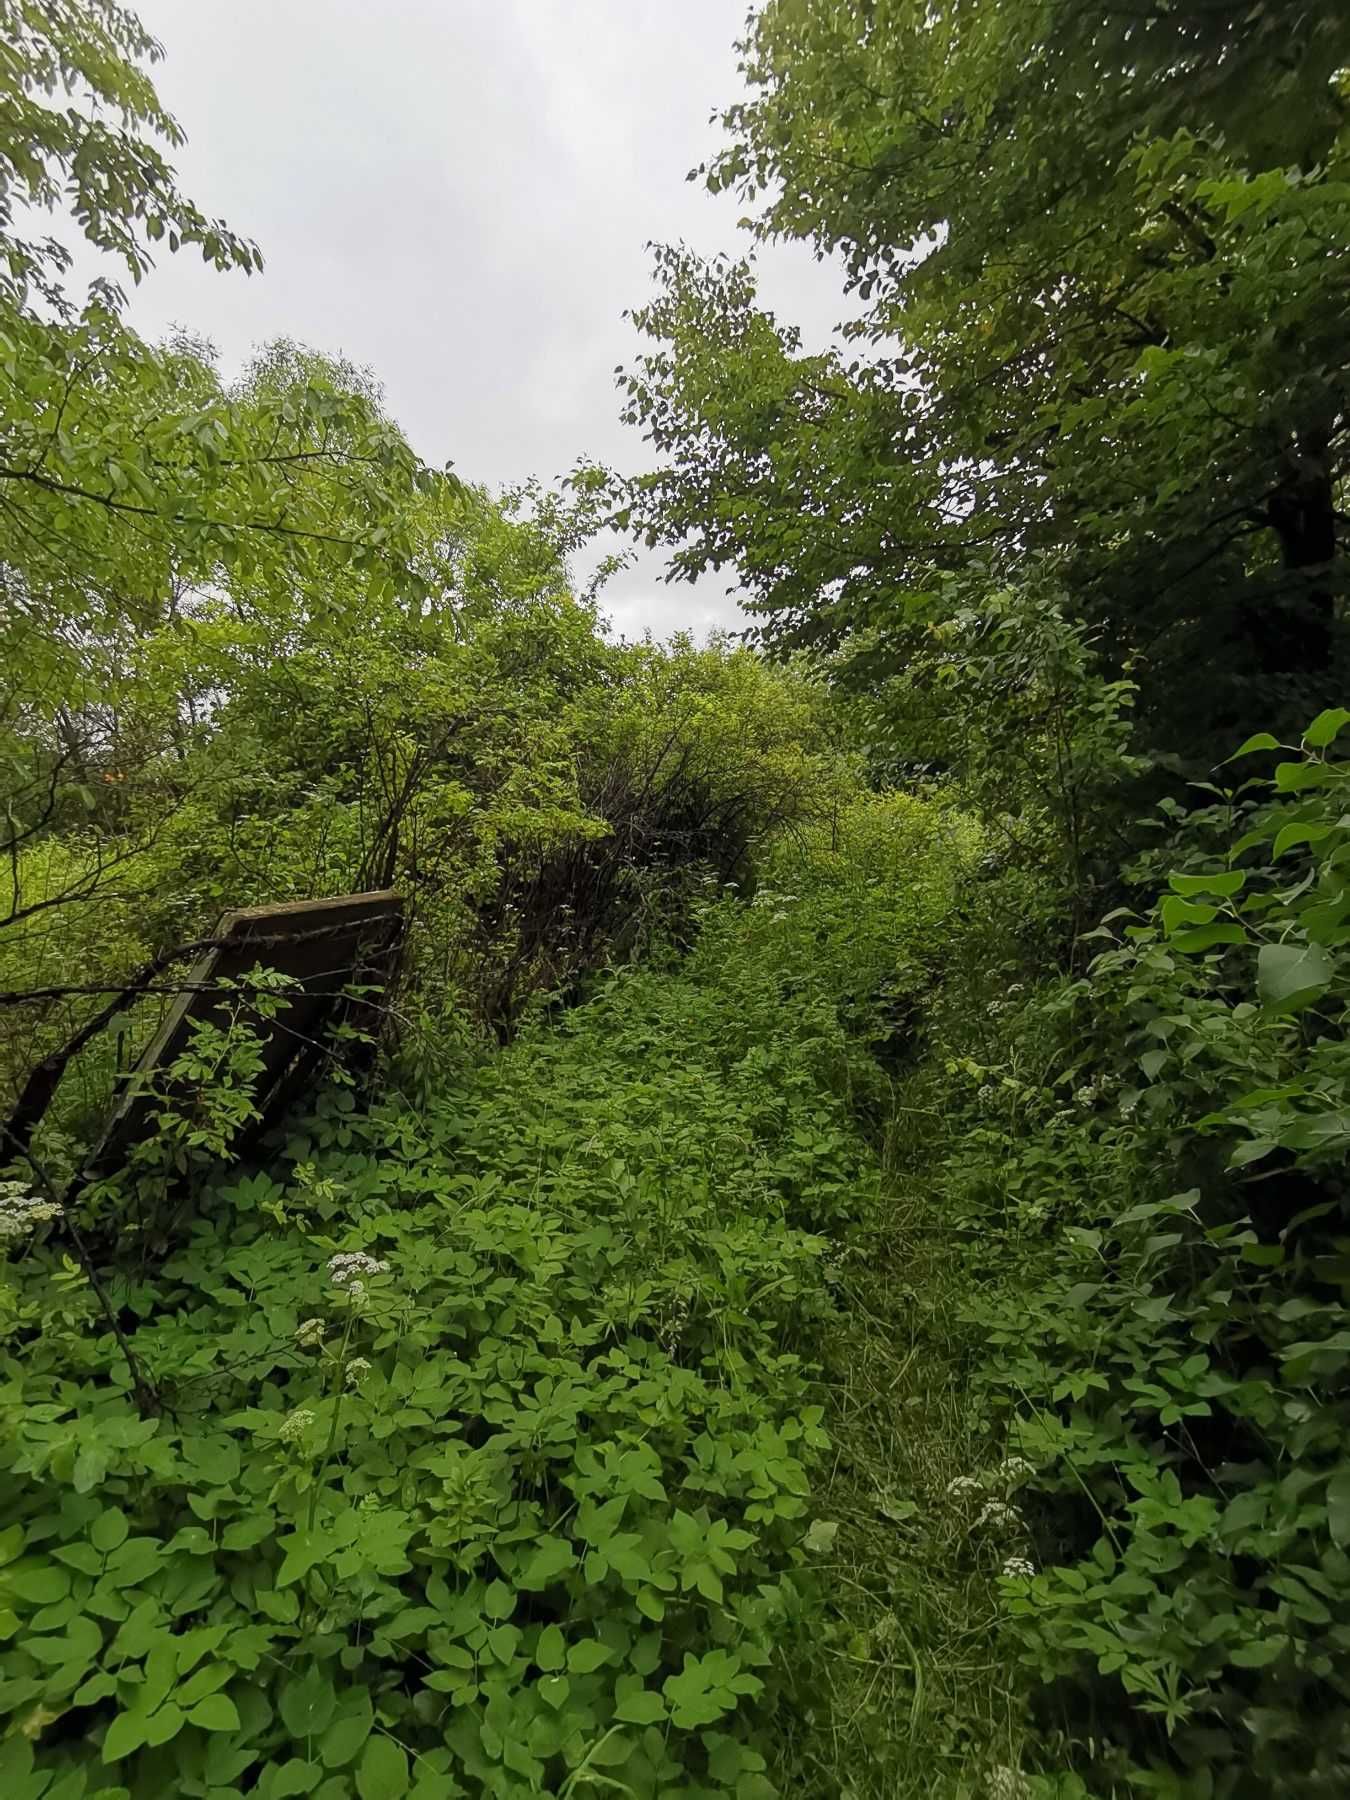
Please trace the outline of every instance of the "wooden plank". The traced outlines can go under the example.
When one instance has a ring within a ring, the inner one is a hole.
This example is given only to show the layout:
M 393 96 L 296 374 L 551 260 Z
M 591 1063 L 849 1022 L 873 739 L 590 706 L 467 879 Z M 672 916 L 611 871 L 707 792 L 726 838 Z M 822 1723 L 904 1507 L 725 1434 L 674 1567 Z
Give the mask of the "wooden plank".
M 324 1056 L 325 1036 L 342 1017 L 372 1030 L 374 1007 L 345 994 L 350 985 L 386 984 L 392 977 L 402 939 L 403 907 L 401 896 L 392 889 L 244 909 L 225 914 L 213 935 L 223 942 L 198 958 L 156 1034 L 139 1059 L 87 1171 L 100 1174 L 124 1161 L 131 1147 L 152 1129 L 156 1099 L 143 1090 L 151 1074 L 171 1064 L 186 1049 L 195 1023 L 223 1021 L 227 1004 L 218 991 L 221 982 L 236 981 L 259 966 L 284 972 L 300 985 L 286 992 L 280 1012 L 260 1033 L 264 1065 L 253 1098 L 261 1117 L 235 1148 L 242 1149 L 275 1119 Z

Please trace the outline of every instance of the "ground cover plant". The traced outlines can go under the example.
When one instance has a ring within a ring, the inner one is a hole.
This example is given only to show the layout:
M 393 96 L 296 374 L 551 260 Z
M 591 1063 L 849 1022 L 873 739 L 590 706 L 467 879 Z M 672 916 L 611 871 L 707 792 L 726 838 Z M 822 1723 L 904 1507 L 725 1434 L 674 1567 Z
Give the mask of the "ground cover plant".
M 765 0 L 740 45 L 746 88 L 704 179 L 740 193 L 751 238 L 796 237 L 839 266 L 855 321 L 819 355 L 758 304 L 752 263 L 663 248 L 621 401 L 655 456 L 635 480 L 580 465 L 564 488 L 494 495 L 417 457 L 366 370 L 280 342 L 233 376 L 190 334 L 153 346 L 131 329 L 116 281 L 187 245 L 236 274 L 261 267 L 257 248 L 182 195 L 165 155 L 179 139 L 147 77 L 157 48 L 116 0 L 0 1 L 0 1778 L 15 1800 L 582 1794 L 820 1800 L 1330 1797 L 1350 1789 L 1350 1497 L 1345 944 L 1350 927 L 1345 595 L 1350 52 L 1344 8 L 1148 0 L 1128 15 L 1057 0 Z M 226 985 L 154 1090 L 154 1129 L 113 1167 L 86 1163 L 132 1064 L 223 908 L 389 885 L 404 897 L 405 955 L 282 1123 L 251 1139 L 260 1032 L 286 1022 L 287 980 L 262 964 Z M 574 556 L 606 524 L 668 547 L 673 578 L 735 566 L 751 639 L 616 643 Z M 64 206 L 112 271 L 78 293 L 68 253 L 30 223 Z
M 796 866 L 797 892 L 704 901 L 697 946 L 681 965 L 617 974 L 561 1025 L 544 1023 L 411 1104 L 396 1091 L 363 1110 L 338 1086 L 263 1167 L 216 1176 L 195 1190 L 166 1250 L 154 1220 L 102 1279 L 116 1335 L 63 1241 L 59 1208 L 14 1184 L 5 1193 L 6 1232 L 20 1250 L 5 1287 L 6 1647 L 0 1703 L 17 1726 L 3 1752 L 15 1793 L 534 1793 L 542 1791 L 767 1795 L 766 1728 L 830 1533 L 813 1512 L 813 1479 L 828 1451 L 817 1363 L 838 1311 L 831 1276 L 848 1227 L 866 1217 L 878 1166 L 849 1106 L 871 1058 L 858 1020 L 840 1016 L 840 990 L 869 984 L 950 905 L 964 830 L 918 802 L 884 813 L 864 799 Z M 114 1178 L 85 1205 L 86 1230 L 127 1200 Z M 842 904 L 860 866 L 872 876 L 870 913 Z

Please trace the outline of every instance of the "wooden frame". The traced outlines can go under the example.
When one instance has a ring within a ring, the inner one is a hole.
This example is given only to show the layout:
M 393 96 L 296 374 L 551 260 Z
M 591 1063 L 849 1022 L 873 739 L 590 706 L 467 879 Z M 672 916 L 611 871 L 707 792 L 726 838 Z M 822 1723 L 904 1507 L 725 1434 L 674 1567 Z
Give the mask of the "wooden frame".
M 326 1052 L 324 1036 L 342 1018 L 375 1035 L 380 1003 L 349 992 L 353 987 L 388 986 L 395 974 L 403 931 L 403 902 L 393 889 L 358 894 L 244 909 L 225 914 L 215 934 L 216 943 L 198 958 L 158 1031 L 139 1059 L 86 1172 L 104 1173 L 124 1161 L 130 1148 L 153 1128 L 154 1096 L 144 1091 L 147 1077 L 173 1062 L 187 1045 L 193 1024 L 219 1018 L 223 1010 L 220 983 L 235 981 L 260 965 L 289 975 L 299 986 L 287 990 L 281 1010 L 262 1035 L 263 1070 L 255 1092 L 256 1120 L 237 1150 L 257 1137 L 297 1095 Z

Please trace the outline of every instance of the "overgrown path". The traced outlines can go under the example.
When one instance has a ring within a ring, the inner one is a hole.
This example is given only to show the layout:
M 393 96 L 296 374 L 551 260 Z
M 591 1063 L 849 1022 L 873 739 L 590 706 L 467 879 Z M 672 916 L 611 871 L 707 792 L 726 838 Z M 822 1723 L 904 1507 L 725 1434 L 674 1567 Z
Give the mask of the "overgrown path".
M 899 1327 L 913 1296 L 873 1253 L 885 1182 L 867 1122 L 883 1095 L 869 1031 L 884 988 L 917 980 L 903 956 L 946 907 L 961 835 L 913 802 L 866 802 L 826 836 L 786 848 L 777 887 L 707 906 L 695 950 L 680 963 L 614 974 L 590 1002 L 491 1057 L 444 1048 L 434 1083 L 359 1112 L 339 1089 L 271 1167 L 198 1195 L 196 1216 L 165 1263 L 120 1287 L 140 1361 L 166 1398 L 161 1420 L 138 1420 L 111 1343 L 43 1335 L 5 1393 L 26 1514 L 6 1533 L 10 1601 L 25 1649 L 10 1660 L 10 1701 L 26 1722 L 3 1765 L 27 1793 L 430 1795 L 625 1792 L 639 1795 L 899 1792 L 887 1743 L 946 1710 L 912 1651 L 916 1497 L 896 1490 L 946 1476 L 916 1465 L 913 1444 L 938 1437 Z M 74 1306 L 57 1264 L 34 1263 L 34 1312 Z M 898 1224 L 888 1260 L 918 1269 Z M 938 1623 L 955 1644 L 970 1620 Z

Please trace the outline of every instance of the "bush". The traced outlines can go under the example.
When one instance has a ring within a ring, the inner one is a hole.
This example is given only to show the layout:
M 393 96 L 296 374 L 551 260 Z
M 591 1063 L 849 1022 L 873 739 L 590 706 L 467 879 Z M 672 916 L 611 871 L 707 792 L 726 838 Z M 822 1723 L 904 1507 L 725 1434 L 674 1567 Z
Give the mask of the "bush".
M 696 946 L 682 964 L 617 972 L 586 1005 L 451 1074 L 421 1110 L 395 1093 L 365 1112 L 340 1088 L 278 1148 L 276 1162 L 176 1196 L 178 1238 L 163 1260 L 112 1185 L 89 1197 L 122 1227 L 93 1287 L 50 1200 L 10 1191 L 1 1208 L 19 1253 L 0 1289 L 0 1404 L 4 1411 L 0 1706 L 14 1725 L 0 1762 L 15 1795 L 323 1795 L 568 1794 L 621 1783 L 628 1793 L 770 1796 L 764 1723 L 801 1620 L 812 1616 L 812 1484 L 828 1447 L 814 1362 L 834 1319 L 827 1252 L 875 1186 L 875 1159 L 847 1116 L 848 1071 L 867 1065 L 869 1036 L 851 1002 L 938 904 L 951 868 L 937 853 L 890 886 L 936 809 L 868 801 L 808 834 L 793 893 L 704 902 Z M 858 883 L 863 899 L 848 930 L 838 883 Z
M 969 1254 L 989 1288 L 968 1310 L 986 1348 L 982 1378 L 991 1424 L 1039 1471 L 1025 1506 L 1045 1566 L 1004 1581 L 1009 1634 L 1044 1691 L 1050 1762 L 1065 1758 L 1133 1791 L 1193 1795 L 1337 1793 L 1350 1777 L 1350 1466 L 1346 1460 L 1350 1350 L 1345 1308 L 1346 982 L 1338 951 L 1345 937 L 1348 764 L 1335 760 L 1334 742 L 1350 713 L 1326 713 L 1288 750 L 1263 734 L 1246 747 L 1280 757 L 1273 784 L 1253 783 L 1220 801 L 1231 828 L 1227 856 L 1204 857 L 1218 822 L 1212 810 L 1181 826 L 1170 889 L 1143 920 L 1118 913 L 1100 935 L 1109 943 L 1083 979 L 1053 982 L 997 1020 L 1002 1046 L 966 1069 L 965 1129 L 945 1168 L 953 1215 L 981 1235 Z

